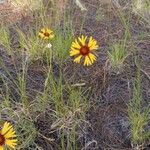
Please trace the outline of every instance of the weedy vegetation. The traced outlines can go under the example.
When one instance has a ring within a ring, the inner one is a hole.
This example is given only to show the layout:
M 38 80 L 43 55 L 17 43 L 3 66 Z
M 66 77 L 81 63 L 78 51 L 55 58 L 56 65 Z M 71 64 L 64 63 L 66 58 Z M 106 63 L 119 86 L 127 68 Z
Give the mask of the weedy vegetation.
M 111 3 L 111 6 L 107 7 L 106 11 L 99 5 L 88 3 L 82 4 L 81 0 L 26 0 L 23 2 L 20 0 L 11 1 L 12 6 L 19 10 L 24 10 L 25 14 L 29 12 L 32 21 L 29 28 L 25 29 L 18 23 L 11 25 L 7 25 L 3 22 L 0 27 L 0 123 L 0 150 L 10 148 L 20 150 L 70 150 L 99 149 L 116 149 L 117 144 L 111 144 L 111 138 L 107 140 L 107 136 L 103 136 L 105 127 L 108 129 L 105 123 L 99 115 L 100 109 L 104 112 L 106 107 L 108 110 L 119 103 L 113 101 L 116 95 L 120 96 L 117 100 L 124 99 L 123 94 L 115 91 L 113 87 L 117 85 L 119 80 L 123 79 L 118 86 L 123 85 L 126 90 L 127 89 L 123 82 L 130 84 L 134 73 L 136 72 L 136 76 L 133 84 L 133 95 L 130 101 L 125 101 L 128 121 L 129 127 L 129 140 L 131 144 L 124 146 L 125 144 L 120 140 L 125 148 L 131 148 L 140 150 L 144 150 L 149 143 L 150 135 L 149 121 L 150 117 L 150 104 L 144 105 L 141 83 L 141 77 L 143 72 L 137 62 L 133 65 L 133 61 L 142 48 L 139 46 L 142 41 L 147 42 L 147 38 L 150 34 L 144 31 L 135 36 L 137 31 L 133 30 L 134 26 L 131 21 L 134 17 L 131 10 L 138 11 L 142 17 L 137 16 L 136 26 L 141 26 L 140 21 L 149 10 L 149 1 L 145 0 L 143 4 L 140 0 L 134 0 L 127 10 L 127 14 L 118 2 L 119 8 L 115 8 L 115 4 Z M 119 22 L 122 37 L 110 40 L 115 33 L 109 33 L 109 26 L 107 23 L 111 24 L 113 22 L 106 20 L 108 18 Z M 110 69 L 119 71 L 121 78 L 115 74 L 116 81 L 109 73 L 106 63 L 108 58 Z M 101 108 L 96 112 L 96 119 L 90 118 L 90 115 L 95 111 L 97 107 Z M 111 117 L 104 113 L 104 118 L 110 118 L 110 126 L 111 124 Z M 8 135 L 12 143 L 5 143 Z M 104 87 L 101 83 L 105 77 L 106 83 Z M 9 135 L 3 133 L 4 128 L 8 130 Z M 115 111 L 111 114 L 118 118 L 114 114 L 119 106 L 115 106 Z M 146 51 L 141 59 L 148 57 Z M 92 28 L 87 29 L 87 25 L 91 25 L 93 22 Z M 9 121 L 13 126 L 5 126 Z M 129 70 L 126 71 L 124 66 L 128 66 Z M 99 35 L 99 30 L 101 34 L 108 33 L 107 35 Z M 92 7 L 94 9 L 90 11 L 88 7 Z M 88 14 L 94 12 L 95 16 Z M 148 73 L 143 74 L 149 78 Z M 95 99 L 95 95 L 102 95 L 96 97 L 97 101 Z M 101 60 L 106 60 L 106 62 L 101 62 Z M 117 149 L 122 149 L 122 147 L 117 147 Z M 147 44 L 144 48 L 150 46 Z M 74 81 L 80 81 L 75 84 Z M 109 12 L 113 10 L 113 14 Z M 94 145 L 92 141 L 96 141 Z M 148 21 L 143 23 L 148 24 Z M 93 25 L 98 24 L 98 27 Z M 111 96 L 108 94 L 112 92 Z M 107 13 L 109 7 L 110 9 Z
M 147 130 L 146 127 L 148 125 L 150 116 L 150 105 L 147 106 L 143 108 L 142 105 L 142 99 L 141 82 L 141 78 L 140 67 L 138 63 L 137 64 L 137 74 L 134 82 L 133 89 L 133 97 L 129 104 L 128 109 L 128 113 L 130 122 L 131 134 L 131 138 L 133 146 L 134 147 L 137 149 L 144 149 L 144 144 L 150 137 L 150 130 Z

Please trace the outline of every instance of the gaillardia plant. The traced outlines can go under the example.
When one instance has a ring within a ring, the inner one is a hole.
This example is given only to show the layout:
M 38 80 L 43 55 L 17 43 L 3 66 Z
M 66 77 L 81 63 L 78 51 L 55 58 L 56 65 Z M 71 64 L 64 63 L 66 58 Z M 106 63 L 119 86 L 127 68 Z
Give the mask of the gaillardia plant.
M 54 38 L 54 32 L 50 29 L 48 28 L 44 28 L 40 30 L 38 34 L 40 38 L 41 38 L 45 40 L 51 39 Z
M 75 58 L 74 57 L 74 62 L 79 63 L 81 62 L 81 58 L 85 59 L 84 60 L 84 61 L 83 65 L 85 66 L 89 66 L 93 64 L 96 60 L 96 57 L 94 53 L 93 52 L 98 49 L 98 45 L 96 40 L 95 39 L 94 40 L 92 36 L 88 39 L 90 40 L 87 40 L 87 36 L 85 36 L 81 35 L 83 36 L 79 37 L 73 42 L 72 43 L 70 51 L 70 56 L 74 56 Z

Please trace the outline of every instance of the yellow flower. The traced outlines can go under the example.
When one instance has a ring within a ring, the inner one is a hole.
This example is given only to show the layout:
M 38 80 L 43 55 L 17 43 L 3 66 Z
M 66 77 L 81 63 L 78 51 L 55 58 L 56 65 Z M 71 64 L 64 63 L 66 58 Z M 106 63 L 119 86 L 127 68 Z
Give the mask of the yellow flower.
M 16 134 L 15 131 L 10 123 L 6 122 L 5 122 L 1 130 L 0 131 L 0 150 L 4 150 L 4 146 L 6 145 L 13 149 L 15 149 L 15 148 L 17 144 Z
M 95 60 L 96 62 L 96 57 L 93 53 L 93 51 L 98 49 L 97 41 L 91 37 L 89 39 L 87 43 L 87 36 L 83 36 L 82 34 L 82 36 L 77 38 L 74 42 L 72 42 L 70 53 L 70 56 L 75 56 L 76 58 L 75 57 L 74 62 L 79 63 L 80 63 L 82 56 L 84 59 L 84 64 L 82 65 L 86 66 L 89 66 L 93 64 L 94 62 Z
M 44 28 L 40 30 L 38 35 L 40 35 L 38 36 L 45 40 L 50 39 L 52 39 L 54 36 L 54 32 L 51 30 L 47 28 Z

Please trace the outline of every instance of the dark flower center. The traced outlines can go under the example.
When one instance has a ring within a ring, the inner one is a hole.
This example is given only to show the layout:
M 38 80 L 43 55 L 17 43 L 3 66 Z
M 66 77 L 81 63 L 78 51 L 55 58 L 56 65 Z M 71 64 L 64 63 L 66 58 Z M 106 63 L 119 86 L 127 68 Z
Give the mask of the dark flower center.
M 5 143 L 5 138 L 1 133 L 0 135 L 0 146 L 4 145 Z
M 44 36 L 49 37 L 50 34 L 47 32 L 46 33 L 45 31 Z
M 84 56 L 90 53 L 88 52 L 90 51 L 88 46 L 82 46 L 80 49 L 80 54 Z

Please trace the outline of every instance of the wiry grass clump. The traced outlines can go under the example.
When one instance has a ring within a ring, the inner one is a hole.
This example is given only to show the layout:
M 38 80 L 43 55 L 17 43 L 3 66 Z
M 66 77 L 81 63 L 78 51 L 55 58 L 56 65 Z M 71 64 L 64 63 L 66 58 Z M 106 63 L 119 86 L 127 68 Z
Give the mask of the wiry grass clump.
M 116 14 L 117 14 L 124 29 L 124 34 L 121 40 L 117 42 L 115 42 L 110 46 L 110 50 L 108 52 L 108 58 L 110 63 L 110 67 L 111 66 L 113 70 L 117 70 L 119 71 L 123 69 L 125 64 L 124 64 L 127 57 L 130 55 L 131 51 L 133 51 L 134 47 L 134 43 L 133 45 L 130 29 L 130 22 L 129 24 L 130 17 L 130 13 L 128 14 L 128 18 L 123 11 L 117 10 L 116 9 Z M 129 48 L 127 45 L 130 41 L 132 43 Z
M 47 43 L 39 38 L 38 33 L 38 31 L 36 34 L 31 31 L 30 34 L 31 35 L 27 35 L 20 30 L 18 30 L 19 37 L 20 47 L 21 45 L 20 49 L 22 53 L 22 54 L 26 54 L 26 58 L 31 61 L 31 62 L 42 58 L 44 55 L 46 51 L 47 50 L 48 50 L 46 46 L 47 46 L 48 43 Z
M 3 25 L 0 29 L 0 36 L 1 34 L 0 39 L 0 44 L 5 47 L 9 54 L 11 53 L 10 40 L 10 33 L 8 28 Z
M 141 79 L 140 68 L 138 65 L 138 69 L 136 78 L 134 82 L 133 98 L 132 99 L 129 104 L 128 108 L 129 112 L 128 113 L 130 122 L 131 134 L 131 140 L 134 148 L 135 146 L 137 149 L 141 149 L 143 148 L 146 141 L 147 140 L 150 138 L 150 130 L 146 130 L 146 126 L 148 125 L 150 117 L 150 107 L 149 105 L 144 107 L 143 109 L 142 104 L 142 98 L 141 83 Z
M 111 51 L 108 52 L 109 59 L 112 67 L 115 69 L 119 69 L 123 68 L 124 62 L 128 55 L 127 51 L 123 44 L 121 42 L 119 43 L 115 43 L 112 47 Z

